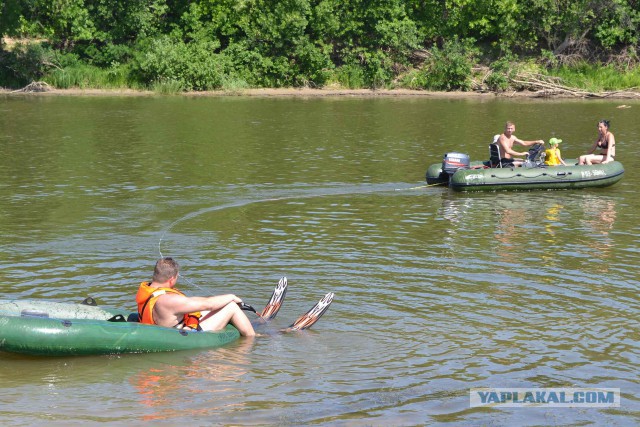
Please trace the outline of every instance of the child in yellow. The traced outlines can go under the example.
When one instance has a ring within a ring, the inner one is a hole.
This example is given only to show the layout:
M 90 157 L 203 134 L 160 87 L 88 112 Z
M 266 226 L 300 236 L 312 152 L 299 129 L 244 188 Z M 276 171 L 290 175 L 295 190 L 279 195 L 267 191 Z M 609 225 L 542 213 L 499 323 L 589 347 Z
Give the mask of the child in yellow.
M 562 158 L 560 150 L 557 145 L 563 141 L 557 138 L 550 138 L 549 143 L 550 148 L 545 150 L 545 165 L 558 165 L 562 164 L 562 165 L 566 166 L 566 164 Z

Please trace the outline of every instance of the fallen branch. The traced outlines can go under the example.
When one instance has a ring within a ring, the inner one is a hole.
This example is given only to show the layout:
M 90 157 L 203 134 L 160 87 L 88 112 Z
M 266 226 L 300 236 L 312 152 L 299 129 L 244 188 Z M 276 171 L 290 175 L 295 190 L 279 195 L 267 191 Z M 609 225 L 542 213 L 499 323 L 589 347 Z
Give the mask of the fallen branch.
M 26 93 L 41 92 L 46 92 L 51 90 L 51 89 L 50 85 L 45 82 L 40 81 L 36 82 L 34 81 L 21 89 L 13 91 L 10 93 L 15 93 L 22 92 Z
M 560 95 L 565 96 L 585 98 L 605 98 L 609 97 L 624 98 L 640 98 L 640 93 L 634 91 L 635 87 L 629 90 L 602 92 L 595 93 L 576 88 L 566 86 L 559 83 L 560 79 L 543 75 L 528 73 L 522 73 L 511 79 L 509 83 L 535 92 L 535 96 L 544 97 L 556 96 Z

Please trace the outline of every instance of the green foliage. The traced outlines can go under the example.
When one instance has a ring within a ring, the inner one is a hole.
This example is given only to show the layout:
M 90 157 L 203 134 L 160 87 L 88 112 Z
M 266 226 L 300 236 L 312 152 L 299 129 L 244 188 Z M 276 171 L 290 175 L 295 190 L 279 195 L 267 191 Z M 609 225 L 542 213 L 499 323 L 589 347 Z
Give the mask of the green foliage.
M 631 69 L 622 74 L 614 65 L 602 66 L 597 66 L 586 62 L 582 62 L 572 67 L 565 66 L 549 71 L 550 75 L 559 77 L 564 85 L 594 92 L 622 90 L 630 88 L 636 88 L 640 87 L 640 68 Z
M 178 81 L 174 80 L 170 80 L 164 79 L 166 80 L 154 82 L 151 86 L 151 90 L 158 94 L 169 95 L 177 94 L 183 91 L 184 87 L 182 83 Z
M 508 81 L 516 75 L 517 70 L 514 64 L 517 64 L 516 59 L 513 55 L 507 55 L 493 62 L 490 67 L 490 73 L 485 80 L 485 83 L 490 90 L 497 92 L 502 92 L 508 90 L 510 85 Z
M 16 35 L 20 26 L 20 22 L 23 14 L 23 2 L 19 0 L 0 0 L 0 37 L 5 35 L 12 36 Z
M 620 50 L 632 46 L 637 49 L 640 39 L 640 11 L 637 0 L 567 0 L 560 2 L 553 0 L 534 0 L 528 19 L 531 23 L 536 35 L 541 41 L 540 48 L 550 50 L 556 55 L 578 55 L 580 59 L 597 60 L 597 56 L 605 55 L 615 50 Z
M 293 86 L 310 86 L 317 87 L 322 86 L 327 82 L 331 75 L 334 66 L 330 57 L 330 46 L 315 45 L 308 40 L 303 40 L 296 45 L 292 56 L 291 66 L 293 70 L 294 76 Z
M 347 58 L 345 58 L 345 64 L 338 68 L 334 75 L 336 80 L 343 86 L 351 89 L 364 88 L 381 88 L 390 84 L 393 76 L 392 68 L 393 64 L 389 58 L 381 52 L 370 52 L 365 50 L 355 51 Z
M 637 65 L 640 42 L 640 9 L 637 0 L 318 0 L 0 0 L 0 35 L 44 40 L 42 49 L 21 47 L 15 52 L 1 52 L 0 85 L 13 85 L 47 75 L 62 85 L 115 84 L 154 86 L 163 92 L 222 88 L 304 86 L 317 87 L 336 82 L 346 87 L 389 87 L 399 80 L 408 87 L 442 90 L 470 90 L 471 67 L 476 62 L 491 63 L 491 72 L 484 81 L 493 90 L 506 90 L 510 71 L 502 65 L 532 58 L 552 69 L 586 60 L 592 63 L 616 63 L 621 70 Z M 53 53 L 63 62 L 73 57 L 77 65 L 50 66 L 55 62 L 42 57 Z
M 227 76 L 223 82 L 222 88 L 224 91 L 231 92 L 241 91 L 241 90 L 250 88 L 249 84 L 244 80 L 240 78 L 232 76 Z
M 224 52 L 233 62 L 238 73 L 252 85 L 267 87 L 300 86 L 319 86 L 324 84 L 333 65 L 330 58 L 331 47 L 319 42 L 313 42 L 308 34 L 309 21 L 311 17 L 311 6 L 309 0 L 249 0 L 239 5 L 237 24 L 235 34 L 242 37 L 242 41 L 231 44 Z
M 167 29 L 175 18 L 170 12 L 181 12 L 180 2 L 171 2 L 172 8 L 168 5 L 166 0 L 84 0 L 87 12 L 91 17 L 95 29 L 93 42 L 117 44 L 124 44 L 133 40 L 154 37 L 162 33 L 163 29 Z
M 228 47 L 224 52 L 225 56 L 232 62 L 233 69 L 231 73 L 234 77 L 247 82 L 251 87 L 285 87 L 290 80 L 289 68 L 287 59 L 282 57 L 277 57 L 273 58 L 262 54 L 257 50 L 251 50 L 249 46 L 245 43 L 236 43 Z
M 128 67 L 116 66 L 106 69 L 82 63 L 61 68 L 54 68 L 47 76 L 45 81 L 54 87 L 62 89 L 71 88 L 79 88 L 86 89 L 93 88 L 98 89 L 126 87 L 130 85 L 128 78 Z
M 423 71 L 419 70 L 413 69 L 402 75 L 399 79 L 397 86 L 402 88 L 413 89 L 417 90 L 425 88 L 425 80 Z
M 47 38 L 55 47 L 64 48 L 78 41 L 87 41 L 93 38 L 95 31 L 95 27 L 88 10 L 84 4 L 84 0 L 32 0 L 24 3 L 20 21 L 21 27 L 19 31 L 33 36 Z
M 465 40 L 454 39 L 446 41 L 441 49 L 437 47 L 433 47 L 431 51 L 431 56 L 426 67 L 422 70 L 420 79 L 417 83 L 425 89 L 450 91 L 453 90 L 461 90 L 466 91 L 471 89 L 472 68 L 474 63 L 477 52 L 473 45 L 473 40 L 469 39 Z
M 606 4 L 599 9 L 599 14 L 594 24 L 595 29 L 594 34 L 594 38 L 606 49 L 610 49 L 621 44 L 638 44 L 639 38 L 640 8 L 637 2 L 630 2 L 635 4 L 635 8 L 628 1 L 620 0 L 610 0 L 602 2 Z
M 38 43 L 29 43 L 25 44 L 18 44 L 10 51 L 0 51 L 0 85 L 14 88 L 24 86 L 34 81 L 40 80 L 44 74 L 50 52 L 45 49 Z
M 364 52 L 375 56 L 379 53 L 383 53 L 391 62 L 407 63 L 409 55 L 415 50 L 420 48 L 421 42 L 416 22 L 409 17 L 406 2 L 402 0 L 354 0 L 346 2 L 341 0 L 323 0 L 313 10 L 313 18 L 309 25 L 309 31 L 312 37 L 322 40 L 323 44 L 333 46 L 333 61 L 338 66 L 351 62 L 353 58 L 359 56 Z M 362 63 L 371 64 L 381 62 L 375 58 L 361 58 Z M 381 68 L 375 64 L 374 68 Z M 366 73 L 371 74 L 371 70 Z
M 83 61 L 89 64 L 101 67 L 110 67 L 114 64 L 125 63 L 131 61 L 135 56 L 135 50 L 127 45 L 108 43 L 107 44 L 99 46 L 95 44 L 84 44 L 81 46 L 76 46 L 73 50 L 79 57 L 83 58 Z
M 174 40 L 166 36 L 152 42 L 150 48 L 142 56 L 138 64 L 137 73 L 143 81 L 159 84 L 170 83 L 173 88 L 177 84 L 184 90 L 210 90 L 220 88 L 223 82 L 224 76 L 229 65 L 224 55 L 214 53 L 218 46 L 211 42 L 200 42 L 186 43 Z
M 366 87 L 365 83 L 364 70 L 360 66 L 353 64 L 346 64 L 336 69 L 335 76 L 336 81 L 342 86 L 349 89 L 356 89 Z

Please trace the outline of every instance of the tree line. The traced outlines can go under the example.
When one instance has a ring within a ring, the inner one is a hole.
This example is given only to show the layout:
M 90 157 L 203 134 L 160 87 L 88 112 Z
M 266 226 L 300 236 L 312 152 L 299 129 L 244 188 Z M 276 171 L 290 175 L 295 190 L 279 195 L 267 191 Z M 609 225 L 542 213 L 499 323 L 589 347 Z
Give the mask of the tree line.
M 334 84 L 349 88 L 405 87 L 440 90 L 471 90 L 474 70 L 485 67 L 483 82 L 490 90 L 506 89 L 512 63 L 529 63 L 542 70 L 591 64 L 636 70 L 639 62 L 640 0 L 195 0 L 0 0 L 0 85 L 13 88 L 42 78 L 60 87 L 94 85 L 148 88 L 162 86 L 183 90 L 206 90 L 254 87 L 321 87 Z

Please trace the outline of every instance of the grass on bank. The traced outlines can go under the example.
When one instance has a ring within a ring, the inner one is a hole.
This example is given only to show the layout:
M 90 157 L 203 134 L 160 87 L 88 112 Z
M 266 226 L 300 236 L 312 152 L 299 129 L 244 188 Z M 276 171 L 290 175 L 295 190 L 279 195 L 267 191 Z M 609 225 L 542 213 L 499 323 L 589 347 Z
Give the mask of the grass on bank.
M 481 67 L 469 65 L 469 70 L 461 69 L 458 64 L 452 69 L 441 65 L 437 70 L 421 69 L 409 70 L 392 82 L 378 85 L 378 88 L 447 91 L 456 90 L 469 91 L 476 90 L 500 92 L 531 89 L 521 84 L 514 84 L 519 72 L 524 71 L 545 76 L 557 78 L 558 83 L 564 86 L 594 93 L 614 91 L 640 90 L 640 67 L 634 67 L 622 70 L 613 65 L 597 65 L 586 63 L 547 69 L 530 62 L 522 63 L 509 62 L 509 67 L 505 66 L 504 61 L 496 61 L 489 67 Z M 131 76 L 130 68 L 123 64 L 107 69 L 81 64 L 76 64 L 63 68 L 53 68 L 41 79 L 54 87 L 62 89 L 72 88 L 91 89 L 131 89 L 138 90 L 149 89 L 159 94 L 177 94 L 185 91 L 181 82 L 171 79 L 155 81 L 148 86 L 135 81 Z M 360 73 L 351 66 L 348 70 L 337 69 L 334 76 L 328 79 L 330 86 L 348 89 L 369 89 Z M 244 79 L 226 75 L 218 89 L 227 92 L 236 92 L 252 88 Z
M 159 94 L 175 94 L 183 92 L 184 88 L 180 82 L 169 79 L 154 82 L 148 87 L 129 79 L 128 70 L 124 67 L 107 70 L 87 65 L 76 66 L 59 69 L 53 69 L 41 79 L 57 89 L 77 88 L 84 89 L 131 89 L 138 90 L 149 89 Z M 613 66 L 597 66 L 590 64 L 582 64 L 574 67 L 563 67 L 549 70 L 537 69 L 539 74 L 558 78 L 561 85 L 594 93 L 611 91 L 640 90 L 640 68 L 629 69 L 622 72 Z M 433 76 L 425 85 L 425 73 L 418 70 L 411 70 L 391 84 L 383 85 L 387 89 L 405 89 L 447 91 L 452 90 L 487 90 L 500 92 L 527 88 L 513 86 L 511 79 L 515 74 L 514 70 L 506 71 L 489 71 L 484 67 L 479 69 L 473 75 L 465 76 L 469 83 L 457 88 L 451 87 L 450 80 L 447 75 Z M 332 79 L 331 87 L 339 87 L 347 89 L 368 89 L 351 69 L 350 78 L 345 79 L 345 75 L 341 74 Z M 219 89 L 228 92 L 235 92 L 251 88 L 245 80 L 228 77 Z M 514 69 L 525 69 L 532 71 L 531 64 L 515 65 Z
M 128 70 L 124 67 L 113 67 L 109 69 L 103 69 L 89 65 L 80 64 L 61 68 L 54 68 L 50 72 L 46 73 L 42 80 L 55 87 L 61 89 L 77 88 L 84 89 L 99 89 L 140 88 L 134 86 L 138 86 L 128 78 Z
M 555 70 L 551 70 L 550 75 L 560 78 L 564 85 L 581 89 L 591 92 L 617 91 L 626 90 L 632 90 L 640 88 L 640 68 L 638 67 L 622 70 L 612 65 L 598 66 L 590 64 L 584 63 L 573 67 L 561 67 Z

